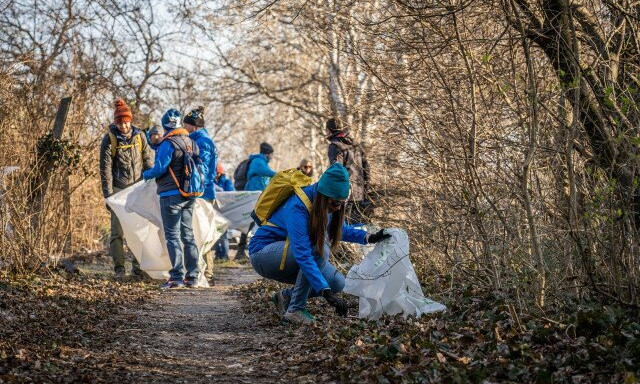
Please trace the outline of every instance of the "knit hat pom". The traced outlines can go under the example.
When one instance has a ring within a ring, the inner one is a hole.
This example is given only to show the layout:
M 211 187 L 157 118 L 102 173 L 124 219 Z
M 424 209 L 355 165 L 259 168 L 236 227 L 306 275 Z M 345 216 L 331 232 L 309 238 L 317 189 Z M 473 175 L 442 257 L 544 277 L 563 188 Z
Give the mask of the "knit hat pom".
M 115 101 L 115 108 L 117 108 L 121 107 L 126 106 L 126 104 L 124 100 L 120 98 L 117 98 Z

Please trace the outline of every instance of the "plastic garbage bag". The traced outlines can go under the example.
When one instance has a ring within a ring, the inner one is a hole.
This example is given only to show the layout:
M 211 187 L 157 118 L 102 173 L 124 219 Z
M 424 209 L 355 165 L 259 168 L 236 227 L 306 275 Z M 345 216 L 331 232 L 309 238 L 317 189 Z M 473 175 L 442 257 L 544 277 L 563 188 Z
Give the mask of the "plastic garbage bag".
M 140 264 L 141 268 L 153 278 L 160 279 L 168 277 L 168 271 L 171 267 L 163 231 L 159 200 L 156 191 L 155 181 L 139 182 L 109 197 L 106 202 L 117 216 L 121 224 L 127 245 Z M 204 272 L 204 262 L 203 255 L 211 249 L 213 245 L 228 226 L 228 221 L 214 209 L 210 203 L 202 199 L 196 199 L 192 223 L 194 235 L 199 252 L 199 262 L 200 270 Z M 208 283 L 202 272 L 198 280 L 197 286 L 208 287 Z
M 359 297 L 359 318 L 379 319 L 383 314 L 394 315 L 400 313 L 405 317 L 412 315 L 419 317 L 423 314 L 447 310 L 445 306 L 425 297 L 409 257 L 409 240 L 405 231 L 396 228 L 386 230 L 392 237 L 377 244 L 374 249 L 367 254 L 361 263 L 353 266 L 347 274 L 344 292 L 354 295 Z
M 229 222 L 229 229 L 238 229 L 245 233 L 248 231 L 248 227 L 253 221 L 250 215 L 254 208 L 261 191 L 239 191 L 235 192 L 216 192 L 216 200 L 220 211 Z

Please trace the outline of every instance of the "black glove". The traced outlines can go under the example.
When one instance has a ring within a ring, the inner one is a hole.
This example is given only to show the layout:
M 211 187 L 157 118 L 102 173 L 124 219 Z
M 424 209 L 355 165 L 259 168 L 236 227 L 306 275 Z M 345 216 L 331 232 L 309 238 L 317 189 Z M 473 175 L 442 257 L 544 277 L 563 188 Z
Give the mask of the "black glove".
M 328 288 L 321 291 L 322 298 L 325 298 L 328 303 L 335 308 L 336 312 L 339 316 L 345 317 L 347 316 L 348 308 L 347 302 L 343 299 L 339 297 Z
M 391 237 L 391 234 L 388 234 L 384 233 L 384 229 L 382 229 L 377 232 L 372 234 L 369 234 L 368 239 L 368 243 L 370 244 L 377 243 L 383 240 L 387 239 Z

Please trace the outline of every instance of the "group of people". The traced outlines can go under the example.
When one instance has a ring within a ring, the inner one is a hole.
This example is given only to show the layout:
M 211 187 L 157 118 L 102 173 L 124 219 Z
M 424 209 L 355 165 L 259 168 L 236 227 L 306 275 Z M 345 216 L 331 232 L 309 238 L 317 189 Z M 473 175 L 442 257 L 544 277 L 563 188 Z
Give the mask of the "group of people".
M 336 119 L 329 119 L 325 125 L 329 146 L 328 155 L 331 166 L 319 177 L 319 181 L 301 189 L 305 194 L 293 194 L 269 216 L 269 225 L 259 226 L 249 243 L 247 233 L 241 234 L 236 259 L 248 258 L 255 271 L 263 277 L 288 284 L 293 286 L 275 293 L 272 298 L 281 319 L 297 323 L 312 323 L 315 318 L 305 309 L 308 297 L 323 296 L 342 316 L 347 314 L 347 303 L 337 295 L 344 288 L 344 277 L 329 261 L 330 252 L 342 241 L 364 244 L 375 243 L 390 236 L 382 230 L 371 234 L 354 226 L 363 222 L 370 207 L 367 196 L 369 185 L 369 169 L 362 146 L 356 143 Z M 194 153 L 201 159 L 204 178 L 204 192 L 200 198 L 215 205 L 216 190 L 231 191 L 238 187 L 244 190 L 263 191 L 276 173 L 268 164 L 275 153 L 273 147 L 267 143 L 262 143 L 258 154 L 251 155 L 242 169 L 246 174 L 236 178 L 236 185 L 225 173 L 219 161 L 217 148 L 205 128 L 204 107 L 197 107 L 184 116 L 176 109 L 167 110 L 161 120 L 161 126 L 155 126 L 145 132 L 134 126 L 131 110 L 124 100 L 116 99 L 113 120 L 102 140 L 100 151 L 100 171 L 103 194 L 105 198 L 143 179 L 156 181 L 164 233 L 171 265 L 168 279 L 161 287 L 165 289 L 196 286 L 199 274 L 198 249 L 193 236 L 192 221 L 195 199 L 183 196 L 180 189 L 184 170 L 184 156 Z M 111 211 L 111 231 L 109 245 L 117 280 L 125 277 L 122 229 L 116 215 Z M 216 258 L 228 258 L 229 246 L 226 232 L 214 246 Z M 297 169 L 307 176 L 313 176 L 312 162 L 304 158 Z M 213 257 L 210 253 L 206 258 L 205 277 L 212 279 Z M 135 278 L 141 278 L 143 273 L 134 257 L 131 274 Z

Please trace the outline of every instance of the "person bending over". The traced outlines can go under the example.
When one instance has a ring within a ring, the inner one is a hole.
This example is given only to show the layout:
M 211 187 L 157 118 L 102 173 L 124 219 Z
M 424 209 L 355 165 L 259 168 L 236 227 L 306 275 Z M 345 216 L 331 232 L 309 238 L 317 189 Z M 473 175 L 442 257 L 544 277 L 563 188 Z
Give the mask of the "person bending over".
M 282 320 L 302 324 L 314 323 L 315 319 L 306 309 L 308 297 L 323 296 L 339 315 L 347 316 L 347 303 L 336 294 L 343 290 L 345 281 L 343 276 L 328 260 L 331 250 L 335 248 L 341 240 L 360 244 L 375 243 L 391 236 L 382 230 L 372 235 L 344 223 L 346 199 L 349 195 L 349 174 L 343 165 L 335 163 L 325 171 L 318 182 L 302 189 L 311 204 L 311 210 L 307 209 L 301 198 L 294 194 L 274 212 L 269 219 L 270 224 L 259 227 L 249 245 L 250 261 L 252 266 L 260 276 L 294 286 L 275 293 L 273 299 Z

